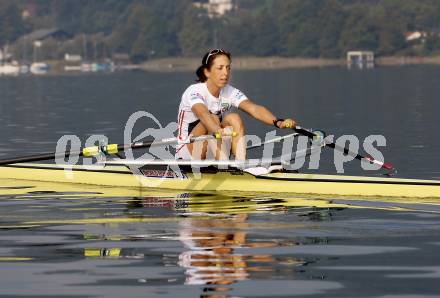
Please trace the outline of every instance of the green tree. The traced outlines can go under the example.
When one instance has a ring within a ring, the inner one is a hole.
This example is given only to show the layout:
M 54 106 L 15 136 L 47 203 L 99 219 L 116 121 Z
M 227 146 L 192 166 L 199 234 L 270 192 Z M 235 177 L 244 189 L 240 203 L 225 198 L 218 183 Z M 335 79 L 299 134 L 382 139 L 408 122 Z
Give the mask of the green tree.
M 183 14 L 183 26 L 181 30 L 178 35 L 179 43 L 182 50 L 183 55 L 188 56 L 198 56 L 211 46 L 212 35 L 211 33 L 209 20 L 205 12 L 193 7 L 194 6 L 188 6 L 185 10 Z
M 339 43 L 340 47 L 343 52 L 358 49 L 375 51 L 377 49 L 379 41 L 378 42 L 379 36 L 378 27 L 375 21 L 370 17 L 370 6 L 361 4 L 356 4 L 350 8 L 348 17 L 344 25 Z
M 345 21 L 346 17 L 346 14 L 339 2 L 335 0 L 329 0 L 321 7 L 318 13 L 319 27 L 320 25 L 319 34 L 319 39 L 318 43 L 319 51 L 319 56 L 324 57 L 330 57 L 334 58 L 342 56 L 341 50 L 339 46 L 339 42 Z
M 157 21 L 154 25 L 153 34 L 156 46 L 155 47 L 155 56 L 163 57 L 164 56 L 176 56 L 181 54 L 181 49 L 179 43 L 178 35 L 183 25 L 183 12 L 188 6 L 193 4 L 190 0 L 182 0 L 178 1 L 168 0 L 154 0 L 154 10 Z
M 315 57 L 319 56 L 319 40 L 320 30 L 318 13 L 323 1 L 315 0 L 304 1 L 298 0 L 282 2 L 282 5 L 277 9 L 281 9 L 279 20 L 280 24 L 281 44 L 285 46 L 281 51 L 288 56 L 294 56 Z
M 254 0 L 234 0 L 237 9 L 219 18 L 209 19 L 205 10 L 195 8 L 192 0 L 34 0 L 0 0 L 0 45 L 14 42 L 18 37 L 31 30 L 52 27 L 57 27 L 75 35 L 74 41 L 81 40 L 85 33 L 90 46 L 98 49 L 96 53 L 122 52 L 130 54 L 134 60 L 139 61 L 155 57 L 186 55 L 199 55 L 207 49 L 215 45 L 229 49 L 236 55 L 250 55 L 265 56 L 274 55 L 316 57 L 339 57 L 344 55 L 347 50 L 354 49 L 372 50 L 381 55 L 389 55 L 399 53 L 424 53 L 431 53 L 438 50 L 436 33 L 440 23 L 440 0 Z M 426 43 L 406 43 L 404 36 L 406 31 L 423 30 L 429 34 Z M 35 8 L 36 15 L 25 21 L 21 18 L 21 10 L 26 7 Z M 66 46 L 59 49 L 79 47 L 66 40 Z
M 232 15 L 227 18 L 217 27 L 217 31 L 218 47 L 224 48 L 230 51 L 235 55 L 250 55 L 254 54 L 255 48 L 253 44 L 256 38 L 252 29 L 255 19 L 247 12 L 241 12 L 237 15 Z
M 254 54 L 258 56 L 269 56 L 278 54 L 278 50 L 280 46 L 279 30 L 277 25 L 273 17 L 267 8 L 259 11 L 254 17 L 252 29 L 252 33 L 253 39 L 252 46 Z
M 113 27 L 118 24 L 121 15 L 124 15 L 124 11 L 131 6 L 135 2 L 132 0 L 126 0 L 122 1 L 114 0 L 51 0 L 51 10 L 49 12 L 55 15 L 56 22 L 57 26 L 67 31 L 75 34 L 80 33 L 92 33 L 103 32 L 107 34 L 111 33 Z M 42 8 L 47 12 L 48 12 L 48 8 L 43 6 L 43 3 L 48 1 L 41 1 Z
M 132 59 L 139 61 L 145 59 L 148 55 L 148 49 L 152 47 L 148 33 L 153 24 L 154 15 L 150 8 L 140 3 L 133 3 L 122 16 L 110 39 L 110 45 L 114 52 L 118 52 L 129 53 Z
M 51 13 L 55 15 L 56 26 L 66 31 L 74 34 L 81 33 L 79 20 L 84 12 L 83 7 L 87 5 L 87 0 L 71 0 L 59 1 L 53 0 L 51 5 L 52 11 Z
M 433 32 L 428 35 L 426 39 L 425 46 L 424 50 L 425 54 L 429 55 L 434 54 L 438 54 L 440 50 L 440 37 L 438 32 Z
M 0 46 L 14 41 L 21 35 L 27 31 L 27 25 L 21 17 L 20 9 L 19 4 L 12 0 L 2 0 L 0 3 Z

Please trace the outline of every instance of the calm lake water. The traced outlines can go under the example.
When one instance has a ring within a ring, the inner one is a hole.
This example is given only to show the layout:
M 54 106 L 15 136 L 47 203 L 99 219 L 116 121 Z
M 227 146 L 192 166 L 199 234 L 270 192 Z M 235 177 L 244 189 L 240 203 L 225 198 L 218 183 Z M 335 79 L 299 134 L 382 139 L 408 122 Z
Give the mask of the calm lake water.
M 127 190 L 71 189 L 28 182 L 0 180 L 0 297 L 342 297 L 438 297 L 440 273 L 440 204 L 434 200 L 374 200 L 362 198 L 328 198 L 227 194 L 206 194 L 151 191 L 140 196 Z M 411 66 L 356 71 L 339 68 L 234 72 L 231 83 L 255 101 L 264 104 L 280 117 L 293 117 L 303 126 L 323 130 L 336 136 L 353 134 L 362 141 L 371 134 L 384 135 L 388 144 L 379 150 L 398 170 L 398 177 L 440 179 L 439 94 L 440 66 Z M 132 113 L 141 110 L 152 113 L 164 126 L 175 119 L 181 94 L 194 78 L 192 73 L 154 73 L 134 72 L 103 75 L 0 77 L 0 158 L 55 150 L 56 141 L 63 135 L 75 133 L 84 143 L 89 135 L 104 134 L 113 143 L 123 143 L 125 122 Z M 244 116 L 249 133 L 264 137 L 272 128 Z M 335 173 L 332 151 L 327 151 L 321 162 L 321 172 Z M 347 173 L 365 174 L 356 160 L 346 166 Z M 139 131 L 153 124 L 141 121 L 137 125 Z

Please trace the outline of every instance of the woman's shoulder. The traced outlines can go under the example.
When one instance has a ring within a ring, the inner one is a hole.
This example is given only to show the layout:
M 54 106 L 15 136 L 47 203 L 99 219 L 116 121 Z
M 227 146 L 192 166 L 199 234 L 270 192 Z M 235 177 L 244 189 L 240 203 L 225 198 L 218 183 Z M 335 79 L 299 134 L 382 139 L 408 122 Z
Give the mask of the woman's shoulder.
M 202 91 L 207 88 L 204 88 L 205 84 L 205 83 L 195 83 L 190 85 L 186 88 L 185 92 L 198 91 Z
M 223 88 L 223 92 L 230 92 L 237 89 L 238 88 L 236 88 L 233 86 L 229 84 L 225 85 Z
M 244 95 L 239 89 L 231 85 L 227 84 L 223 89 L 222 91 L 224 96 L 227 96 L 242 97 L 240 96 Z
M 206 88 L 204 83 L 196 83 L 187 87 L 187 88 L 182 95 L 182 100 L 191 100 L 197 98 L 201 99 L 203 101 L 206 96 L 206 92 L 204 91 L 208 88 Z

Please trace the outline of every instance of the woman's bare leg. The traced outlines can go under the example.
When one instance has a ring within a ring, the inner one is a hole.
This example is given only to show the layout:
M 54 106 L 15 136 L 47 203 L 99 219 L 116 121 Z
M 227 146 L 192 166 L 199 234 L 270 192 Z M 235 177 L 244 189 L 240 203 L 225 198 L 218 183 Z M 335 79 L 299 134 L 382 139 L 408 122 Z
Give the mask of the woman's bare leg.
M 230 126 L 234 132 L 238 134 L 237 136 L 232 138 L 232 152 L 234 155 L 236 160 L 246 160 L 246 152 L 245 133 L 245 129 L 244 124 L 239 114 L 235 113 L 230 113 L 223 118 L 222 127 Z
M 205 141 L 201 142 L 196 142 L 188 144 L 188 149 L 192 156 L 194 160 L 202 160 L 206 159 L 207 155 L 208 147 L 216 146 L 212 148 L 213 152 L 217 152 L 217 151 L 216 147 L 220 147 L 220 146 L 217 141 L 214 141 L 214 145 L 212 145 L 208 146 L 210 141 Z M 196 137 L 208 134 L 208 132 L 204 125 L 200 122 L 194 127 L 194 128 L 191 132 L 192 136 Z M 219 119 L 216 115 L 212 115 L 213 120 L 220 125 L 220 123 Z

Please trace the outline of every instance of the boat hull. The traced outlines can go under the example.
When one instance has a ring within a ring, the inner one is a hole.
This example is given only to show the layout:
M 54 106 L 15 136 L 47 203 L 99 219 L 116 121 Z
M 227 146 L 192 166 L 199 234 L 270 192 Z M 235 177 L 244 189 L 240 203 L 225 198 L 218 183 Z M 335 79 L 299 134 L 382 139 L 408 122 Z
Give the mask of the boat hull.
M 64 183 L 145 189 L 166 189 L 196 191 L 251 192 L 256 193 L 283 193 L 334 196 L 377 197 L 389 197 L 440 198 L 440 181 L 430 180 L 386 178 L 348 176 L 286 173 L 281 172 L 255 176 L 241 171 L 222 171 L 214 173 L 202 173 L 198 175 L 193 173 L 184 173 L 183 177 L 164 176 L 159 171 L 147 172 L 147 176 L 135 175 L 124 166 L 108 166 L 104 168 L 95 166 L 86 168 L 82 166 L 75 166 L 72 171 L 67 171 L 54 165 L 40 164 L 19 164 L 8 166 L 0 167 L 0 179 L 12 179 Z

